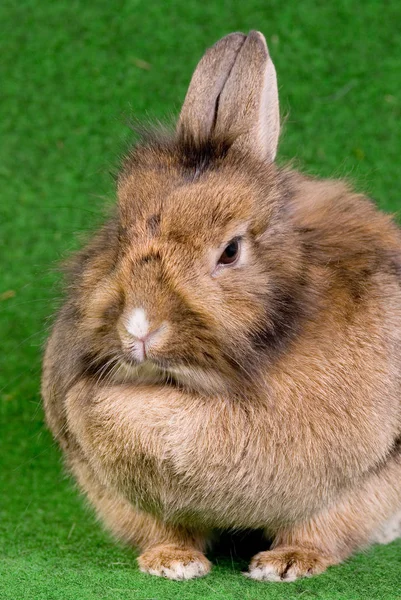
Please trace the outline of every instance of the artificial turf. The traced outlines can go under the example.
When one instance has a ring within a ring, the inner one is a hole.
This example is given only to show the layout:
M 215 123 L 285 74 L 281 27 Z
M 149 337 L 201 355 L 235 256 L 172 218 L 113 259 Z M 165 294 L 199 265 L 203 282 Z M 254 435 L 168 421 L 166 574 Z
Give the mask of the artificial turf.
M 39 394 L 40 360 L 49 318 L 57 304 L 59 275 L 54 265 L 80 243 L 80 236 L 102 220 L 103 206 L 114 198 L 113 181 L 109 173 L 131 136 L 121 115 L 133 114 L 140 118 L 165 118 L 177 113 L 193 68 L 205 48 L 227 32 L 256 28 L 264 31 L 278 71 L 282 113 L 286 120 L 278 161 L 295 158 L 295 164 L 311 173 L 327 176 L 346 176 L 376 199 L 385 210 L 400 211 L 401 101 L 401 5 L 399 0 L 357 2 L 350 0 L 260 0 L 234 1 L 160 0 L 140 1 L 3 0 L 0 6 L 2 33 L 0 44 L 0 171 L 1 189 L 0 248 L 1 254 L 0 299 L 1 515 L 0 600 L 183 599 L 262 599 L 383 600 L 401 598 L 401 540 L 388 546 L 377 546 L 319 577 L 290 584 L 264 584 L 246 580 L 239 572 L 245 565 L 232 554 L 216 553 L 213 573 L 205 579 L 180 583 L 158 579 L 139 573 L 132 550 L 116 545 L 95 521 L 62 469 L 60 454 L 45 427 Z

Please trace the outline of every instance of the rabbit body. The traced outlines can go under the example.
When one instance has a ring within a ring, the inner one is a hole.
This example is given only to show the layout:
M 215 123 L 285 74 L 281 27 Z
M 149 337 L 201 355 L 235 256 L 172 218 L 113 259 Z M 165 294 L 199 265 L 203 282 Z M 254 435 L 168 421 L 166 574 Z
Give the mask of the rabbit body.
M 290 580 L 322 571 L 360 547 L 386 537 L 382 532 L 388 522 L 395 537 L 401 533 L 394 523 L 401 508 L 401 234 L 390 218 L 342 182 L 318 181 L 274 164 L 278 132 L 275 74 L 262 35 L 252 32 L 248 37 L 233 33 L 207 52 L 195 72 L 175 134 L 151 136 L 135 147 L 125 161 L 118 182 L 119 205 L 115 215 L 70 262 L 67 299 L 58 316 L 45 353 L 42 390 L 48 424 L 63 450 L 69 467 L 101 518 L 118 537 L 141 548 L 140 569 L 179 580 L 207 574 L 211 566 L 202 553 L 214 529 L 262 528 L 273 541 L 272 548 L 253 557 L 248 576 L 262 580 Z M 250 92 L 247 71 L 254 75 Z

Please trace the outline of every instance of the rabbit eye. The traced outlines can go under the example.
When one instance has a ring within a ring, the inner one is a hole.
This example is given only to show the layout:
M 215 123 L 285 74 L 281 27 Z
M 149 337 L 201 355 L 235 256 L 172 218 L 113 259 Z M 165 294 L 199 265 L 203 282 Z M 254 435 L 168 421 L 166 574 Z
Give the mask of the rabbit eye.
M 239 256 L 240 248 L 240 239 L 236 238 L 231 240 L 221 255 L 218 261 L 218 265 L 233 265 L 237 260 Z

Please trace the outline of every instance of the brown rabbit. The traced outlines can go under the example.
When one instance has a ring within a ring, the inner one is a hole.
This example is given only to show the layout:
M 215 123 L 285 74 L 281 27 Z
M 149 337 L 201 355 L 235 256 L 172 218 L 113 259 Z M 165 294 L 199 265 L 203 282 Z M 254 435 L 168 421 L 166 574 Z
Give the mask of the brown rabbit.
M 141 549 L 140 570 L 178 580 L 205 575 L 211 566 L 204 553 L 215 529 L 262 528 L 273 542 L 270 550 L 257 554 L 251 561 L 248 576 L 256 580 L 289 581 L 319 573 L 369 543 L 389 541 L 401 534 L 401 234 L 390 218 L 342 182 L 318 181 L 274 164 L 279 133 L 279 113 L 276 76 L 263 36 L 259 32 L 229 34 L 205 53 L 193 76 L 175 133 L 148 133 L 125 159 L 118 181 L 118 205 L 115 215 L 71 261 L 66 302 L 59 313 L 45 353 L 42 389 L 48 424 L 65 453 L 67 464 L 103 521 L 117 537 Z

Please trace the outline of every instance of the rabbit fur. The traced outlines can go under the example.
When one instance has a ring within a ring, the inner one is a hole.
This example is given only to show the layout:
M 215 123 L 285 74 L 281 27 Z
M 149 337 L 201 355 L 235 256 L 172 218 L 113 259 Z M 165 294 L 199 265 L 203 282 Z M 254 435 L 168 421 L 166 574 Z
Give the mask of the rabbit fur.
M 68 265 L 66 299 L 56 319 L 44 356 L 42 390 L 47 422 L 64 453 L 67 466 L 104 524 L 120 539 L 140 549 L 139 566 L 145 572 L 177 580 L 206 575 L 212 566 L 204 554 L 216 529 L 263 529 L 273 544 L 251 560 L 248 576 L 261 581 L 289 581 L 321 572 L 374 541 L 388 542 L 401 534 L 401 235 L 393 220 L 342 181 L 316 180 L 274 163 L 279 135 L 279 106 L 275 71 L 262 34 L 254 31 L 246 36 L 236 32 L 225 37 L 207 51 L 195 70 L 175 131 L 147 131 L 123 161 L 117 184 L 118 201 L 114 214 Z

